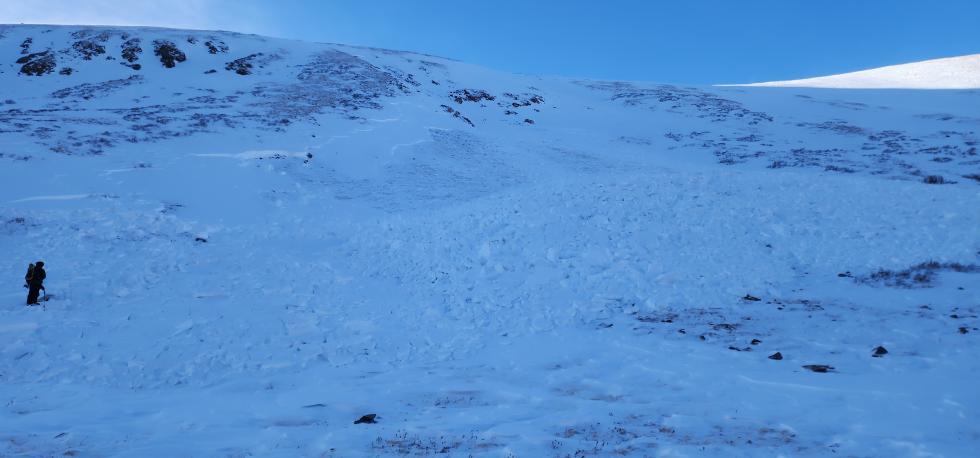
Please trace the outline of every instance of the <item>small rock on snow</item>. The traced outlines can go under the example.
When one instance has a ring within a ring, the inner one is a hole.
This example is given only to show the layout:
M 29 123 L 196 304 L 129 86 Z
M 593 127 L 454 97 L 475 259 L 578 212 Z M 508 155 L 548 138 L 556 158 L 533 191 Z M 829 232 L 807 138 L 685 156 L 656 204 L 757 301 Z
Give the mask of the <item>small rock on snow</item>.
M 834 367 L 828 365 L 814 364 L 811 365 L 807 365 L 801 366 L 804 368 L 814 372 L 821 373 L 834 372 Z
M 354 421 L 354 424 L 360 424 L 365 423 L 372 424 L 376 423 L 376 414 L 366 414 L 361 417 L 357 420 Z

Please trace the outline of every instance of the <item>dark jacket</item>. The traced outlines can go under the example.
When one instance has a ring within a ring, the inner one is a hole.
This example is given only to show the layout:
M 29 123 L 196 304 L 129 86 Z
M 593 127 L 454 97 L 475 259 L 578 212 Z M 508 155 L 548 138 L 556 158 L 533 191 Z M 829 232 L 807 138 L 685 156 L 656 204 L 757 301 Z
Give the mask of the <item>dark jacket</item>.
M 46 277 L 46 273 L 43 267 L 36 266 L 33 270 L 33 274 L 29 280 L 29 284 L 30 286 L 39 288 L 43 286 L 43 282 Z

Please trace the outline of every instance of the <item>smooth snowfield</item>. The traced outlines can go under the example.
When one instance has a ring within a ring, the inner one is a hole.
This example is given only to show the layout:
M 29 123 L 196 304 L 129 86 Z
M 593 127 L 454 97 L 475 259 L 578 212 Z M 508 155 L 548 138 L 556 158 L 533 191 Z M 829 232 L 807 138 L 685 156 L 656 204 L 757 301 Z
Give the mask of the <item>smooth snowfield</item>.
M 17 89 L 0 97 L 0 279 L 0 456 L 166 457 L 187 456 L 373 457 L 388 456 L 586 457 L 591 456 L 972 456 L 980 445 L 980 329 L 980 158 L 977 154 L 980 96 L 977 91 L 852 91 L 758 88 L 708 88 L 508 75 L 432 56 L 214 32 L 33 26 L 0 27 L 0 83 Z M 26 308 L 20 283 L 29 261 L 45 260 L 52 301 Z M 15 60 L 51 48 L 58 66 L 42 76 L 25 76 Z M 186 61 L 165 69 L 152 49 L 166 39 L 186 53 Z M 140 71 L 121 64 L 120 45 L 141 37 Z M 256 54 L 251 68 L 225 64 Z M 378 424 L 352 423 L 373 412 Z M 106 49 L 86 60 L 79 50 Z M 831 365 L 823 374 L 803 367 Z
M 980 54 L 937 59 L 878 68 L 835 75 L 794 80 L 780 81 L 746 84 L 741 86 L 770 87 L 831 88 L 844 89 L 980 89 Z

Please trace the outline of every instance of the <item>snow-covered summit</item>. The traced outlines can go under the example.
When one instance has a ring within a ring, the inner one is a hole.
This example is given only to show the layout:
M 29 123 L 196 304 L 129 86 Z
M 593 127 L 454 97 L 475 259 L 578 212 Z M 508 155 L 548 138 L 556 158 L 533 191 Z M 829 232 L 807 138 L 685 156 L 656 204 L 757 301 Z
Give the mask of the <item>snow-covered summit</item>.
M 854 91 L 712 87 L 582 80 L 509 74 L 423 54 L 218 32 L 116 27 L 0 26 L 0 456 L 505 456 L 970 456 L 980 445 L 980 405 L 975 384 L 980 370 L 980 233 L 980 91 Z M 27 308 L 21 283 L 29 261 L 44 260 L 51 302 Z M 376 423 L 353 423 L 366 414 L 377 414 Z
M 793 80 L 747 84 L 742 86 L 769 87 L 800 87 L 850 89 L 980 89 L 980 54 L 936 59 L 827 76 Z

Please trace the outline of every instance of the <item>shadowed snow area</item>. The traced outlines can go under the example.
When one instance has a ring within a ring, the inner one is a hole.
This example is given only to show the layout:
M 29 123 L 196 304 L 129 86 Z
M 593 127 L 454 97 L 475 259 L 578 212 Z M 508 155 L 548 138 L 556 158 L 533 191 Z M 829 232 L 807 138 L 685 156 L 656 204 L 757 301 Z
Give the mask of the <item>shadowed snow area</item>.
M 0 318 L 0 456 L 520 456 L 969 456 L 979 447 L 980 303 L 980 92 L 713 87 L 575 80 L 506 74 L 438 57 L 377 49 L 299 42 L 232 33 L 141 28 L 1 26 L 0 39 Z M 20 281 L 29 261 L 45 260 L 50 301 L 28 308 Z M 374 412 L 377 423 L 353 423 Z
M 943 58 L 828 76 L 794 80 L 757 83 L 732 86 L 767 87 L 795 87 L 853 89 L 980 89 L 980 54 Z

